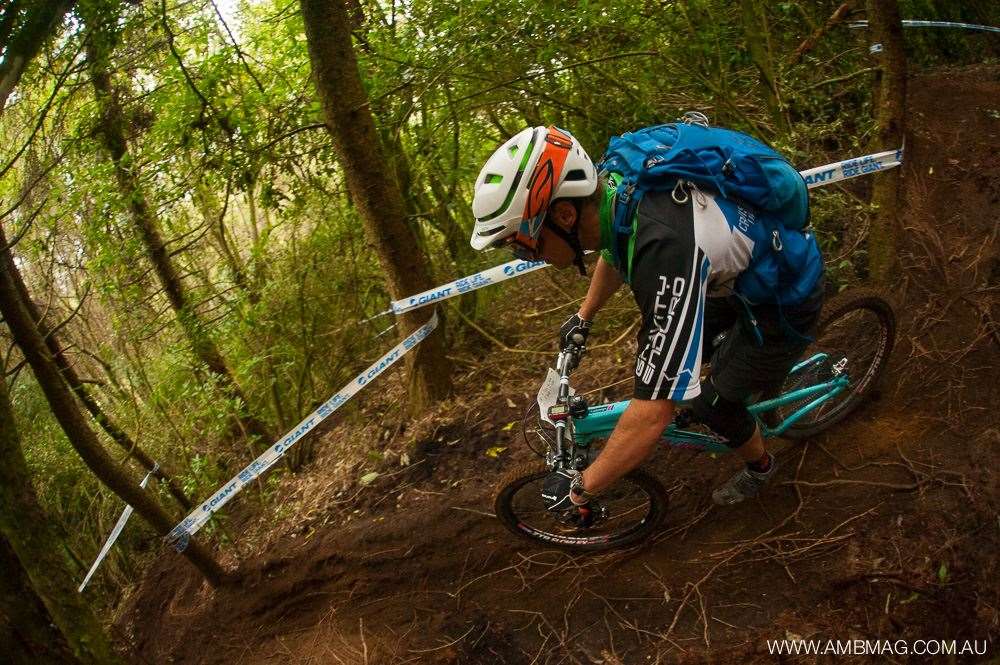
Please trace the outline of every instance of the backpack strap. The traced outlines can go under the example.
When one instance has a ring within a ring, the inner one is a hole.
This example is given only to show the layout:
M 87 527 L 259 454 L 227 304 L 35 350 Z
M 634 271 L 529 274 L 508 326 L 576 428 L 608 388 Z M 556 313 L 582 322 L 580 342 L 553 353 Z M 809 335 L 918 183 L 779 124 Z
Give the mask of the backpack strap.
M 753 270 L 749 270 L 742 274 L 748 274 L 766 291 L 771 294 L 778 312 L 779 326 L 786 338 L 790 340 L 810 344 L 816 341 L 814 337 L 802 334 L 789 323 L 784 314 L 781 299 L 773 285 L 765 283 Z M 770 250 L 776 258 L 779 264 L 779 274 L 783 271 L 790 273 L 792 269 L 783 250 L 780 234 L 776 226 L 764 221 L 771 232 Z M 734 289 L 734 293 L 743 305 L 748 315 L 748 320 L 753 327 L 755 337 L 759 346 L 763 346 L 763 339 L 758 327 L 749 302 Z
M 631 282 L 631 258 L 629 250 L 630 240 L 633 230 L 633 221 L 642 194 L 631 181 L 627 183 L 623 180 L 619 185 L 622 191 L 616 190 L 613 205 L 612 234 L 613 234 L 612 251 L 615 263 L 626 277 L 626 282 Z
M 761 332 L 756 318 L 749 303 L 743 295 L 733 289 L 733 294 L 744 310 L 744 320 L 749 325 L 754 337 L 756 343 L 758 347 L 762 347 L 764 343 L 763 336 Z

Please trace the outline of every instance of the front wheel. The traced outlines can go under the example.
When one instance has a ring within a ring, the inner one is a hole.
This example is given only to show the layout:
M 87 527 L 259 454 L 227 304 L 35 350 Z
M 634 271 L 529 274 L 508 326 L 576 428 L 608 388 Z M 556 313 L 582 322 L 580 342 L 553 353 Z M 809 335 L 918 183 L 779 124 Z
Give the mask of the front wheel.
M 560 515 L 545 510 L 541 495 L 543 480 L 550 470 L 544 462 L 532 462 L 514 468 L 501 479 L 494 503 L 495 514 L 508 530 L 520 536 L 542 544 L 572 551 L 597 551 L 628 547 L 648 538 L 659 526 L 665 516 L 668 499 L 662 484 L 653 476 L 639 469 L 633 470 L 595 500 L 605 514 L 590 527 L 582 528 L 563 520 Z
M 835 373 L 845 372 L 851 381 L 844 391 L 815 408 L 786 430 L 785 436 L 796 439 L 812 436 L 840 421 L 861 404 L 869 396 L 886 367 L 894 344 L 896 323 L 894 313 L 889 303 L 876 292 L 865 289 L 854 289 L 840 294 L 824 305 L 815 340 L 804 355 L 806 359 L 819 352 L 829 354 L 828 362 L 815 364 L 789 376 L 782 389 L 782 394 L 828 379 Z M 786 418 L 814 398 L 809 397 L 778 409 L 779 416 Z

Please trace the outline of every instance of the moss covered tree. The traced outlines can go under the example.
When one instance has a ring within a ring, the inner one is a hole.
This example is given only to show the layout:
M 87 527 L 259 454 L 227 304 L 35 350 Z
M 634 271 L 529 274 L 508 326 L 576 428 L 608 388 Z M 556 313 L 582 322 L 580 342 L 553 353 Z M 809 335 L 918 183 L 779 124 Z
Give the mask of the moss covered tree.
M 120 663 L 92 610 L 75 588 L 62 544 L 65 537 L 41 508 L 26 464 L 5 381 L 0 380 L 0 542 L 0 561 L 3 565 L 0 586 L 0 614 L 11 621 L 9 639 L 17 641 L 40 662 L 67 662 L 59 657 L 64 654 L 59 644 L 46 642 L 52 635 L 46 624 L 46 612 L 65 639 L 68 650 L 75 662 L 98 665 Z M 14 654 L 9 662 L 27 662 L 23 654 Z M 17 559 L 17 566 L 10 560 L 7 542 Z M 24 577 L 30 582 L 30 590 L 23 589 Z M 36 597 L 43 603 L 45 612 L 35 604 Z
M 342 167 L 343 175 L 385 276 L 389 292 L 395 300 L 432 287 L 427 262 L 407 221 L 406 209 L 401 191 L 380 143 L 352 43 L 351 26 L 351 9 L 344 0 L 300 0 L 315 87 L 323 109 L 323 115 Z M 450 366 L 444 354 L 443 330 L 438 330 L 407 356 L 410 373 L 410 409 L 418 411 L 447 394 L 451 386 Z M 401 315 L 402 334 L 407 334 L 427 321 L 432 313 L 422 310 Z
M 872 44 L 880 45 L 875 54 L 879 61 L 876 77 L 875 113 L 877 127 L 874 149 L 880 151 L 901 148 L 904 138 L 907 65 L 900 14 L 897 0 L 868 0 L 867 6 Z M 868 242 L 869 271 L 871 282 L 885 286 L 890 281 L 897 258 L 897 237 L 900 227 L 899 220 L 903 170 L 898 168 L 877 175 L 873 183 L 872 198 L 875 211 Z

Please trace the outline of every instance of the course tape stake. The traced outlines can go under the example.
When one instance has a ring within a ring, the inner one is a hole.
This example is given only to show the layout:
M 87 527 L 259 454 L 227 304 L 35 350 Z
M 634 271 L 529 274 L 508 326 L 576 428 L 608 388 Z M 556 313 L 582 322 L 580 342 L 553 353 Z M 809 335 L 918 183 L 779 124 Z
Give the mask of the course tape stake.
M 88 584 L 92 577 L 107 555 L 119 536 L 133 512 L 133 508 L 130 504 L 126 506 L 104 544 L 95 560 L 78 589 L 80 594 Z M 159 469 L 158 464 L 155 462 L 153 467 L 146 475 L 140 484 L 140 488 L 145 489 L 151 476 Z
M 217 491 L 171 530 L 164 540 L 179 552 L 186 548 L 191 537 L 220 509 L 242 490 L 247 485 L 274 465 L 291 447 L 374 379 L 384 372 L 429 335 L 439 325 L 436 311 L 430 320 L 394 347 L 304 419 Z

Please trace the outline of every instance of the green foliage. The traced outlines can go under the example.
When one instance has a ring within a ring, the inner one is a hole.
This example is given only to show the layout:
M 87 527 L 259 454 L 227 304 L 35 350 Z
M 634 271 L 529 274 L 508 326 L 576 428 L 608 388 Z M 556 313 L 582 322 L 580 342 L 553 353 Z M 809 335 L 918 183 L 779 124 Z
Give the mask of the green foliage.
M 97 480 L 87 473 L 86 468 L 74 451 L 49 410 L 48 404 L 37 383 L 26 374 L 15 385 L 11 397 L 16 410 L 18 430 L 22 441 L 27 462 L 43 505 L 47 512 L 72 518 L 86 511 L 86 496 L 94 493 L 98 486 Z
M 255 413 L 277 432 L 292 426 L 387 346 L 376 323 L 356 324 L 386 308 L 387 290 L 344 183 L 311 83 L 304 31 L 296 4 L 280 0 L 246 0 L 224 26 L 211 4 L 167 1 L 165 20 L 160 3 L 92 3 L 115 32 L 111 64 L 125 118 L 130 160 L 206 333 L 218 344 L 248 403 L 229 397 L 194 359 L 129 220 L 129 205 L 96 136 L 101 122 L 83 59 L 85 26 L 77 17 L 26 74 L 0 121 L 0 160 L 17 162 L 0 180 L 0 200 L 16 204 L 4 222 L 10 237 L 30 226 L 16 252 L 30 289 L 54 322 L 74 316 L 60 333 L 103 408 L 153 456 L 176 469 L 185 491 L 198 501 L 257 453 L 245 449 L 231 428 L 233 412 Z M 769 113 L 759 71 L 751 60 L 738 4 L 707 0 L 667 3 L 550 3 L 472 0 L 361 2 L 354 45 L 388 159 L 384 173 L 401 183 L 413 228 L 441 281 L 500 262 L 497 256 L 474 254 L 469 248 L 471 186 L 485 158 L 499 143 L 524 126 L 553 123 L 571 130 L 597 158 L 610 135 L 700 109 L 718 123 L 759 134 L 806 168 L 865 151 L 871 132 L 871 60 L 864 31 L 836 27 L 795 65 L 789 56 L 838 6 L 836 1 L 763 3 L 782 117 Z M 85 470 L 51 417 L 36 385 L 23 376 L 14 396 L 32 471 L 48 506 L 73 533 L 93 534 L 121 509 Z M 812 222 L 828 258 L 830 280 L 840 288 L 863 275 L 864 184 L 815 195 Z M 957 32 L 910 31 L 906 34 L 915 63 L 968 62 L 997 53 L 982 37 Z M 903 3 L 903 16 L 1000 24 L 996 2 L 953 3 L 913 0 Z M 488 288 L 462 304 L 467 317 L 513 291 Z M 308 460 L 309 439 L 298 446 L 297 461 Z M 81 535 L 72 545 L 88 552 L 95 546 Z

